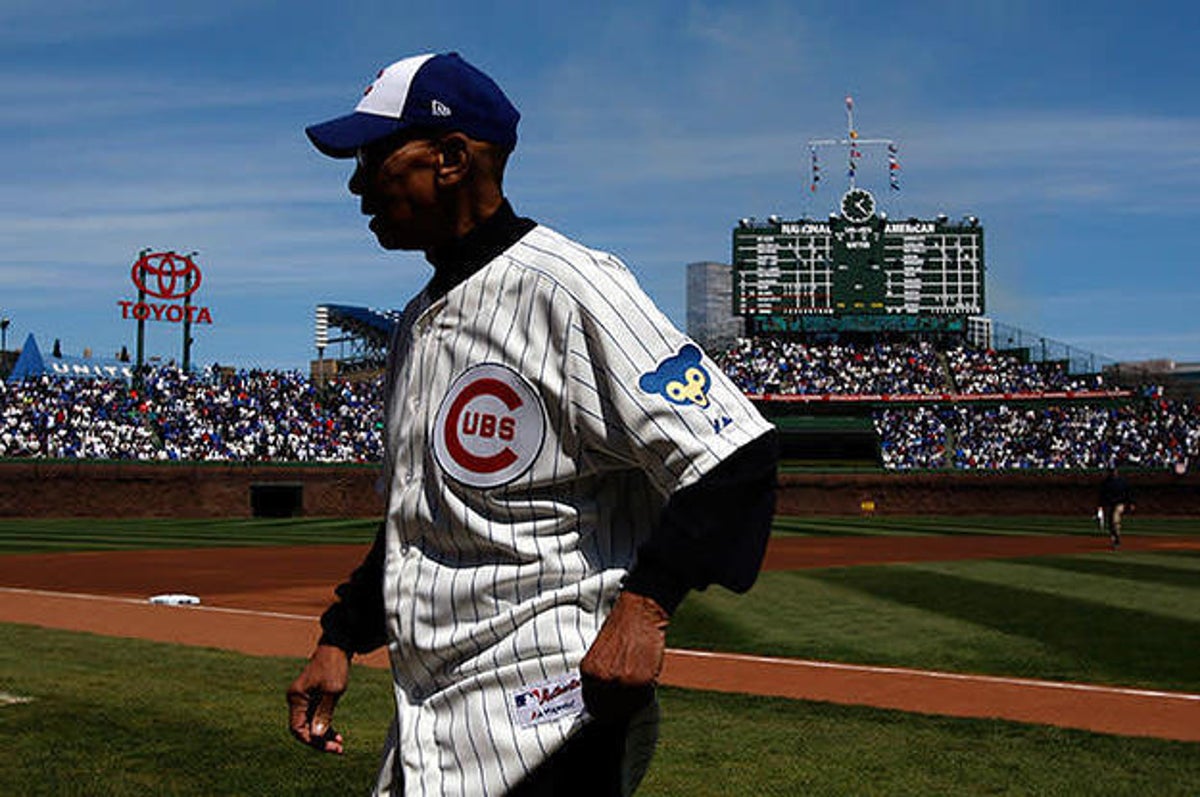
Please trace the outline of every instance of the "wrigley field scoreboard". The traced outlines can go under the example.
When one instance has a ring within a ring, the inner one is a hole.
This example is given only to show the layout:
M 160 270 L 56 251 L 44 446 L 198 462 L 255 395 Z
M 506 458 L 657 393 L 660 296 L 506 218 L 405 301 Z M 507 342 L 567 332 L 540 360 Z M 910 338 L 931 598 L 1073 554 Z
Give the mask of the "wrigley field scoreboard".
M 964 329 L 967 318 L 984 314 L 984 260 L 983 229 L 973 216 L 954 223 L 943 215 L 931 220 L 891 220 L 876 212 L 874 197 L 867 190 L 852 187 L 841 199 L 840 214 L 831 214 L 827 220 L 743 220 L 733 231 L 733 313 L 746 319 L 750 331 L 866 331 L 940 329 Z

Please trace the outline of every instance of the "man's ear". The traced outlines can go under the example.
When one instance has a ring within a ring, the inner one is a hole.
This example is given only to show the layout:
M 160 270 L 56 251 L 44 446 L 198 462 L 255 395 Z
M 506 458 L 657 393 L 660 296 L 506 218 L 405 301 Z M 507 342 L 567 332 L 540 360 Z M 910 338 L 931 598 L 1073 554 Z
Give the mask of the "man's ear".
M 469 139 L 462 133 L 453 132 L 442 137 L 437 143 L 438 160 L 437 175 L 439 182 L 449 185 L 461 182 L 468 173 L 471 167 L 472 155 L 469 145 Z

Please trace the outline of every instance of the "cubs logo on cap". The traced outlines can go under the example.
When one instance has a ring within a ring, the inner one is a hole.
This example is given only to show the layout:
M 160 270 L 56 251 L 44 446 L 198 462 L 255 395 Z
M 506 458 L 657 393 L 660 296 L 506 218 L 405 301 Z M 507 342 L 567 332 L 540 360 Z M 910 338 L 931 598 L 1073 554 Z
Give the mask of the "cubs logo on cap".
M 460 131 L 478 140 L 491 142 L 510 150 L 516 145 L 519 113 L 501 89 L 490 77 L 455 53 L 418 55 L 400 60 L 383 69 L 366 91 L 352 113 L 305 129 L 308 137 L 321 152 L 335 158 L 352 158 L 358 148 L 411 128 L 425 128 Z
M 505 365 L 486 363 L 469 368 L 453 382 L 439 408 L 433 432 L 435 458 L 443 471 L 458 482 L 476 488 L 493 488 L 509 483 L 525 473 L 539 454 L 545 437 L 546 423 L 544 409 L 539 394 L 521 375 Z

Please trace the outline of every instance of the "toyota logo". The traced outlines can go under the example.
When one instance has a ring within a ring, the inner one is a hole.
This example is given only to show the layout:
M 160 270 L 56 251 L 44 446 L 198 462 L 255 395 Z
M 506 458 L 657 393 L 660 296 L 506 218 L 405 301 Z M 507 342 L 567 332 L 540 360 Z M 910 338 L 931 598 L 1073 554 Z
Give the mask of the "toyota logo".
M 145 253 L 133 266 L 131 273 L 132 281 L 138 289 L 150 295 L 164 299 L 184 299 L 197 291 L 201 283 L 201 272 L 189 256 L 171 252 Z

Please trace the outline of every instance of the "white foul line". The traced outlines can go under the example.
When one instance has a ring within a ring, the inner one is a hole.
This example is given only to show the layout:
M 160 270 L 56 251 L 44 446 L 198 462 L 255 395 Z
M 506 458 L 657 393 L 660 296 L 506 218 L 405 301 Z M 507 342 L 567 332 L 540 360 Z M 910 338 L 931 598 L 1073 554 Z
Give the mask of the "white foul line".
M 1009 677 L 967 674 L 872 665 L 861 665 L 801 659 L 770 657 L 743 654 L 681 649 L 668 649 L 667 653 L 679 657 L 763 664 L 784 667 L 798 667 L 857 672 L 914 676 L 934 679 L 997 684 L 1038 688 L 1171 699 L 1200 702 L 1200 694 L 1161 691 Z M 0 587 L 0 593 L 10 593 L 145 606 L 151 606 L 148 600 L 102 595 L 69 593 L 32 589 Z M 255 610 L 197 605 L 185 605 L 168 608 L 312 622 L 320 618 L 313 616 Z
M 1174 699 L 1190 701 L 1200 701 L 1200 694 L 1160 691 L 1033 679 L 958 673 L 883 666 L 849 664 L 799 659 L 766 657 L 742 654 L 692 650 L 668 649 L 669 653 L 675 656 L 766 664 L 777 666 L 815 668 L 879 674 L 891 674 L 924 677 L 934 679 L 990 683 L 1041 688 Z
M 42 597 L 61 598 L 99 602 L 118 603 L 143 606 L 164 606 L 161 604 L 153 604 L 147 599 L 141 599 L 115 596 L 72 593 L 22 588 L 0 587 L 0 593 L 7 593 L 33 595 Z M 313 622 L 320 619 L 316 616 L 292 614 L 267 611 L 198 605 L 165 606 L 167 608 L 179 609 L 290 620 Z

